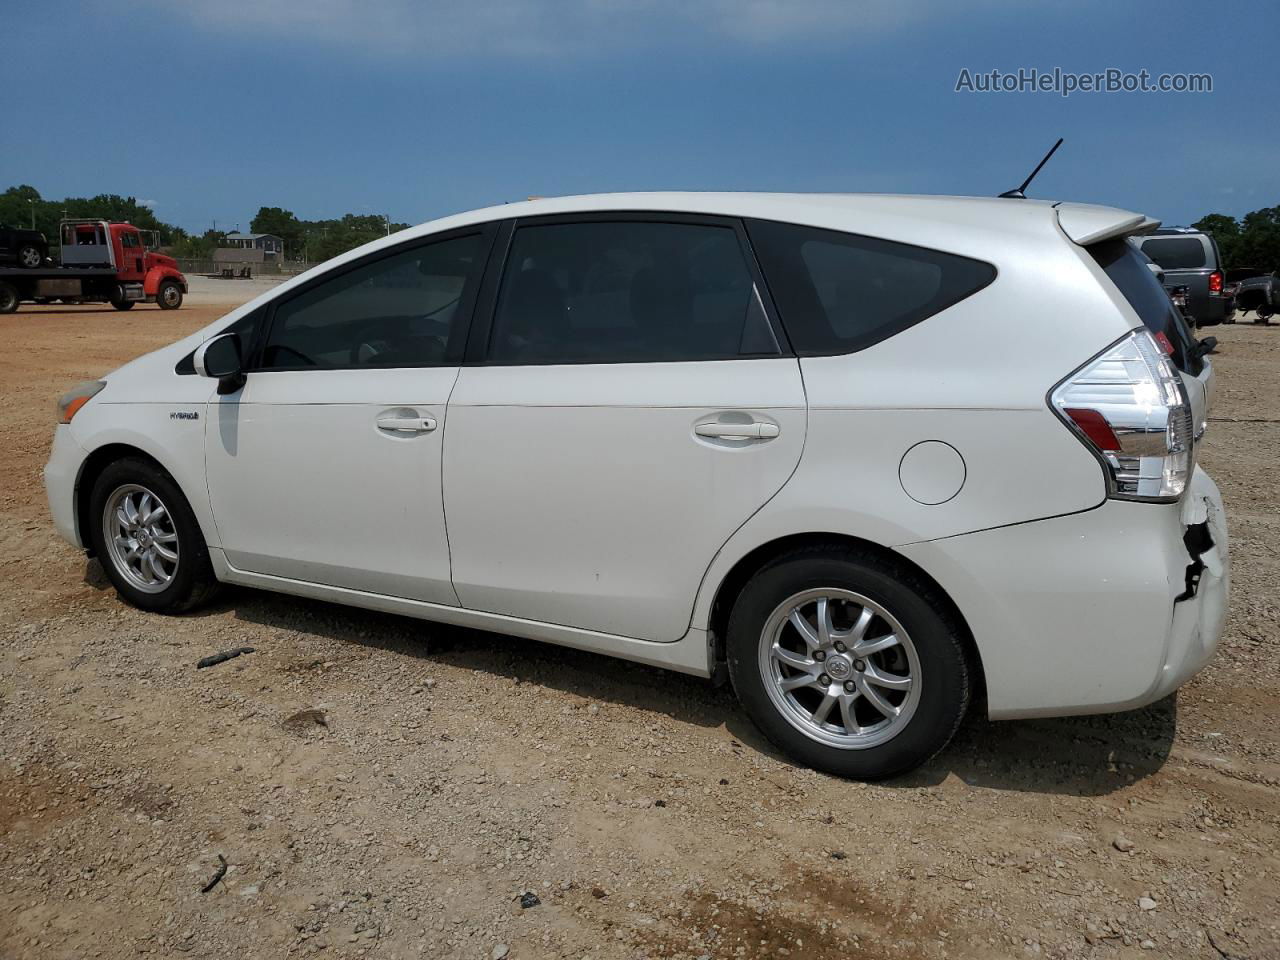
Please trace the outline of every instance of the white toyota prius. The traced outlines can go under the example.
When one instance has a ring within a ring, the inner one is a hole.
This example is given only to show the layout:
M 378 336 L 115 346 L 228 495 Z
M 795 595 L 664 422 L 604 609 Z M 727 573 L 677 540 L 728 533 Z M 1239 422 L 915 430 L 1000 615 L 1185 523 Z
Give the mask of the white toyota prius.
M 796 760 L 846 777 L 887 777 L 921 764 L 947 743 L 976 695 L 993 719 L 1115 711 L 1145 705 L 1175 690 L 1211 657 L 1223 628 L 1228 596 L 1228 545 L 1221 495 L 1195 461 L 1212 369 L 1128 239 L 1156 228 L 1155 220 L 1112 208 L 1029 200 L 888 196 L 657 193 L 536 200 L 451 216 L 368 244 L 281 285 L 196 334 L 66 394 L 45 478 L 53 517 L 62 536 L 97 557 L 124 601 L 161 614 L 188 610 L 226 582 L 549 641 L 707 677 L 726 677 L 761 730 Z

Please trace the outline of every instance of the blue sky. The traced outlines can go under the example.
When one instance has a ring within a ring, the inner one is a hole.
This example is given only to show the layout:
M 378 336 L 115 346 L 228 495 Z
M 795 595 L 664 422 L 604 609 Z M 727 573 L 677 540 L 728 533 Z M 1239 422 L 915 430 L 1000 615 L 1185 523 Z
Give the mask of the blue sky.
M 110 192 L 146 199 L 162 219 L 193 229 L 246 227 L 259 205 L 285 206 L 305 219 L 368 211 L 411 222 L 524 196 L 639 189 L 816 190 L 991 194 L 1016 185 L 1058 135 L 1068 141 L 1032 187 L 1031 195 L 1120 205 L 1178 224 L 1212 211 L 1236 214 L 1280 203 L 1280 71 L 1265 65 L 1280 27 L 1280 6 L 1257 3 L 1238 14 L 1197 3 L 1148 4 L 1078 0 L 1066 7 L 987 0 L 964 4 L 934 0 L 511 0 L 465 3 L 430 0 L 133 0 L 127 6 L 49 1 L 6 11 L 6 76 L 11 89 L 40 92 L 6 98 L 4 133 L 0 133 L 0 186 L 30 182 L 47 198 Z M 1056 67 L 1082 73 L 1106 69 L 1212 73 L 1212 94 L 964 94 L 953 92 L 959 72 Z

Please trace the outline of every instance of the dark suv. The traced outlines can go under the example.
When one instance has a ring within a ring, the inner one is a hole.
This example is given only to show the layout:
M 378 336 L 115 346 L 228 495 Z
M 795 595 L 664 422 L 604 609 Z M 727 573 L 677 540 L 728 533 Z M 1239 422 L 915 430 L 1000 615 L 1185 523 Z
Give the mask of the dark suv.
M 1166 287 L 1187 286 L 1188 300 L 1184 314 L 1198 326 L 1208 326 L 1232 321 L 1235 309 L 1234 300 L 1225 289 L 1225 273 L 1219 248 L 1212 236 L 1189 228 L 1167 228 L 1158 230 L 1141 240 L 1141 251 L 1163 269 Z
M 0 224 L 0 263 L 11 263 L 20 267 L 32 269 L 42 266 L 48 255 L 48 245 L 45 235 L 39 231 L 20 228 L 15 228 Z

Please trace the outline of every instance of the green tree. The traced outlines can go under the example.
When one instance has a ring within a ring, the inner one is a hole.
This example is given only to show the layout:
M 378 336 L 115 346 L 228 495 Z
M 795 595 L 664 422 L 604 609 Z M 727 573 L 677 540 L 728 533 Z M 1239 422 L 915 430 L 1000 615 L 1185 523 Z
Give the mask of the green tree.
M 291 253 L 303 238 L 303 225 L 291 211 L 278 207 L 265 207 L 260 207 L 250 224 L 250 232 L 270 234 L 281 237 L 285 242 L 287 250 Z
M 1225 264 L 1231 265 L 1237 262 L 1237 256 L 1240 239 L 1240 224 L 1231 216 L 1215 213 L 1205 216 L 1191 225 L 1195 228 L 1210 234 L 1217 242 Z
M 1238 259 L 1232 261 L 1233 265 L 1258 267 L 1267 271 L 1275 270 L 1280 264 L 1280 205 L 1250 212 L 1242 218 L 1240 236 L 1235 252 Z

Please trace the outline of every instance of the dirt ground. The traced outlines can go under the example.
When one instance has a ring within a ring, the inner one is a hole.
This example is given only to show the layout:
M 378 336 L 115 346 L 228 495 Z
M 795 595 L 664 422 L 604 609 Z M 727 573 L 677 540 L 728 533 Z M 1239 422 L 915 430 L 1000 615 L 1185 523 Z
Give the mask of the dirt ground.
M 94 564 L 54 536 L 41 482 L 59 392 L 208 323 L 226 308 L 193 303 L 182 310 L 28 307 L 0 322 L 0 958 L 164 957 L 775 958 L 1197 957 L 1280 958 L 1280 563 L 1275 546 L 1280 536 L 1280 327 L 1218 327 L 1217 405 L 1200 458 L 1224 490 L 1232 531 L 1234 593 L 1227 632 L 1217 658 L 1175 698 L 1119 716 L 992 724 L 973 717 L 948 752 L 915 776 L 876 786 L 841 781 L 788 764 L 756 734 L 728 691 L 685 677 L 545 645 L 246 590 L 227 591 L 212 607 L 178 619 L 147 615 L 120 604 Z M 198 657 L 244 644 L 257 652 L 198 672 Z M 1081 630 L 1107 628 L 1081 611 Z M 227 872 L 207 893 L 222 856 Z

